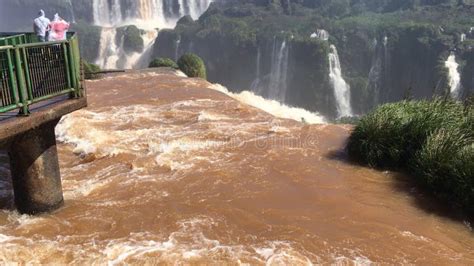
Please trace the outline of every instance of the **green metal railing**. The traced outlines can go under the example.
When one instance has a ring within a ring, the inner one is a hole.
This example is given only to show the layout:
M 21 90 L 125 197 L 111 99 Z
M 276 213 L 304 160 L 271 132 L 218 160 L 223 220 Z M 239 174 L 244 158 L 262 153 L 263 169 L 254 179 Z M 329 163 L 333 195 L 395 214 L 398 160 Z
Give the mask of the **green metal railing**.
M 30 105 L 35 103 L 53 98 L 62 95 L 68 94 L 74 98 L 83 97 L 83 89 L 81 85 L 81 64 L 78 40 L 75 34 L 68 34 L 67 40 L 55 42 L 37 42 L 37 38 L 33 34 L 27 33 L 17 33 L 13 34 L 0 34 L 0 113 L 8 112 L 19 108 L 22 115 L 28 115 Z

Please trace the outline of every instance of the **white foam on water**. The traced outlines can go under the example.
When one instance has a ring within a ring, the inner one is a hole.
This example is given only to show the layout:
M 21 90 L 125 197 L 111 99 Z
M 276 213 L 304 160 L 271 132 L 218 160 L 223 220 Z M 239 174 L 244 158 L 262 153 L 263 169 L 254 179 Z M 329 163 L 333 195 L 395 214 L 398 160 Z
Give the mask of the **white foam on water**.
M 219 84 L 213 84 L 210 88 L 221 92 L 241 102 L 262 110 L 276 117 L 280 118 L 289 119 L 310 124 L 322 124 L 326 123 L 325 118 L 321 115 L 317 113 L 313 113 L 301 108 L 290 107 L 279 102 L 274 100 L 269 100 L 257 95 L 252 92 L 248 91 L 244 91 L 240 93 L 233 93 L 223 86 Z
M 424 242 L 428 242 L 431 241 L 427 238 L 423 236 L 416 235 L 409 231 L 403 231 L 402 233 L 401 231 L 401 235 L 407 238 L 409 238 L 415 240 Z
M 228 117 L 223 115 L 207 111 L 202 111 L 199 113 L 198 120 L 201 121 L 216 121 L 225 120 L 229 120 L 232 119 Z
M 158 240 L 156 236 L 146 232 L 138 233 L 132 233 L 128 238 L 114 240 L 109 242 L 103 252 L 108 261 L 108 265 L 120 265 L 130 263 L 143 263 L 151 259 L 155 259 L 155 262 L 179 264 L 196 263 L 204 263 L 199 260 L 210 261 L 214 260 L 223 262 L 221 258 L 225 258 L 226 263 L 234 263 L 241 264 L 242 259 L 248 260 L 269 265 L 312 265 L 311 261 L 305 256 L 294 250 L 290 243 L 279 241 L 269 241 L 264 246 L 252 248 L 239 245 L 225 244 L 217 240 L 210 239 L 203 231 L 210 230 L 217 225 L 216 221 L 209 217 L 202 216 L 194 218 L 178 221 L 179 229 L 169 235 L 167 239 L 162 240 Z
M 205 216 L 182 220 L 176 223 L 179 225 L 178 231 L 172 232 L 167 239 L 161 241 L 155 238 L 156 236 L 146 232 L 140 233 L 133 233 L 127 238 L 110 241 L 103 252 L 107 257 L 109 265 L 114 265 L 126 263 L 129 261 L 145 261 L 152 258 L 160 258 L 157 260 L 163 262 L 167 261 L 175 263 L 179 262 L 183 262 L 197 258 L 202 258 L 211 254 L 213 250 L 220 249 L 225 249 L 226 247 L 221 245 L 219 241 L 210 239 L 205 236 L 203 232 L 204 228 L 212 228 L 215 224 L 214 220 Z
M 26 214 L 20 214 L 20 213 L 16 211 L 12 211 L 8 213 L 7 221 L 8 219 L 9 223 L 18 227 L 27 226 L 37 224 L 46 221 L 46 219 L 42 217 L 28 215 Z
M 297 265 L 313 265 L 310 259 L 294 249 L 291 243 L 284 241 L 269 241 L 263 246 L 257 247 L 253 247 L 254 251 L 262 258 L 266 265 L 290 265 L 288 264 Z
M 67 186 L 74 189 L 65 189 L 64 194 L 65 199 L 67 200 L 76 198 L 80 196 L 85 197 L 89 195 L 96 190 L 102 188 L 106 186 L 113 181 L 113 179 L 118 177 L 117 172 L 120 173 L 120 169 L 117 169 L 117 165 L 112 165 L 103 169 L 98 172 L 92 177 L 85 180 L 81 180 L 77 182 L 69 181 L 64 181 L 65 185 L 72 182 L 75 184 Z
M 181 77 L 187 78 L 188 76 L 186 74 L 179 70 L 175 70 L 174 73 L 176 76 Z
M 186 159 L 192 156 L 191 152 L 198 150 L 207 150 L 215 148 L 225 144 L 224 142 L 212 141 L 201 141 L 184 138 L 182 139 L 174 140 L 170 142 L 165 142 L 160 144 L 158 149 L 160 154 L 156 158 L 156 163 L 162 166 L 168 166 L 172 170 L 182 170 L 189 169 L 195 165 L 192 163 L 185 163 Z

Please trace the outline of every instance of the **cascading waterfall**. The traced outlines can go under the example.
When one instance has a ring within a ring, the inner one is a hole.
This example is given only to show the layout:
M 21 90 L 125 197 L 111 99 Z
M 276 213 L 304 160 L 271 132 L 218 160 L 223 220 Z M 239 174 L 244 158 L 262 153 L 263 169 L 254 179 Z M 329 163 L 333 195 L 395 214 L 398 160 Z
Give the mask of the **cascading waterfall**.
M 445 62 L 445 66 L 448 70 L 448 76 L 450 91 L 451 96 L 455 99 L 460 99 L 461 89 L 461 76 L 458 70 L 459 65 L 456 61 L 456 57 L 454 53 L 451 53 L 451 54 Z
M 388 37 L 384 36 L 381 46 L 380 43 L 377 39 L 374 39 L 374 56 L 372 61 L 372 65 L 369 73 L 368 80 L 367 91 L 373 92 L 373 107 L 380 103 L 382 99 L 381 100 L 380 90 L 382 86 L 384 75 L 386 75 L 388 52 L 387 46 L 388 44 Z
M 98 58 L 95 63 L 103 69 L 120 69 L 143 68 L 148 67 L 148 60 L 151 54 L 154 42 L 158 32 L 154 30 L 146 31 L 142 35 L 144 45 L 144 49 L 141 53 L 137 52 L 127 53 L 124 48 L 124 43 L 123 36 L 117 43 L 117 29 L 115 28 L 105 27 L 107 28 L 102 28 Z
M 110 69 L 144 65 L 143 61 L 137 53 L 128 54 L 123 50 L 123 46 L 119 43 L 115 43 L 117 32 L 115 28 L 128 25 L 136 25 L 138 28 L 146 30 L 142 37 L 144 41 L 145 48 L 145 52 L 148 51 L 154 40 L 147 38 L 151 35 L 156 35 L 156 29 L 173 28 L 181 16 L 190 15 L 193 19 L 197 19 L 209 6 L 213 0 L 92 0 L 94 25 L 103 26 L 99 55 L 97 62 L 101 67 Z M 111 58 L 105 58 L 102 56 L 113 57 Z
M 334 93 L 336 101 L 337 113 L 338 111 L 338 117 L 346 117 L 353 116 L 350 100 L 351 100 L 350 91 L 350 87 L 344 79 L 343 79 L 341 66 L 337 50 L 335 46 L 331 44 L 330 49 L 329 57 L 330 71 L 330 79 L 334 89 Z
M 260 84 L 261 66 L 261 50 L 259 46 L 257 51 L 256 66 L 256 76 L 254 80 L 251 85 L 251 91 L 256 91 L 258 87 Z
M 122 22 L 122 14 L 120 0 L 95 0 L 92 2 L 93 6 L 93 17 L 95 25 L 104 26 L 113 26 L 117 23 Z
M 201 14 L 203 14 L 213 0 L 92 0 L 94 24 L 101 26 L 118 26 L 128 24 L 145 25 L 156 28 L 172 28 L 180 17 L 189 15 L 194 19 L 198 19 Z M 179 7 L 177 10 L 175 7 Z
M 310 38 L 317 38 L 321 40 L 326 41 L 329 39 L 329 34 L 326 30 L 322 29 L 318 29 L 318 30 L 310 35 Z
M 96 60 L 96 64 L 100 66 L 101 68 L 106 69 L 110 69 L 115 68 L 119 59 L 119 50 L 116 43 L 116 28 L 103 28 L 101 34 L 99 53 L 98 59 Z
M 129 66 L 125 66 L 125 68 L 135 68 L 139 69 L 143 68 L 147 68 L 149 64 L 149 60 L 151 57 L 153 50 L 154 44 L 156 40 L 158 33 L 157 31 L 148 31 L 144 37 L 143 35 L 144 45 L 144 52 L 141 54 L 137 53 L 138 57 L 138 59 L 134 64 Z
M 285 40 L 278 42 L 275 36 L 274 40 L 271 61 L 271 69 L 270 73 L 262 77 L 261 76 L 261 49 L 258 50 L 257 59 L 257 76 L 251 86 L 251 90 L 256 93 L 267 98 L 279 101 L 279 102 L 284 103 L 286 99 L 288 83 L 287 81 L 288 73 L 289 47 L 287 40 Z
M 198 19 L 201 14 L 205 12 L 205 11 L 213 0 L 199 0 L 189 1 L 190 0 L 186 1 L 189 7 L 189 11 L 188 14 L 194 19 Z M 182 0 L 184 1 L 186 0 Z
M 285 102 L 286 95 L 287 91 L 287 82 L 288 66 L 289 48 L 285 39 L 281 44 L 279 48 L 275 50 L 276 54 L 273 55 L 272 68 L 270 78 L 270 83 L 268 97 L 272 99 L 278 100 L 281 102 Z

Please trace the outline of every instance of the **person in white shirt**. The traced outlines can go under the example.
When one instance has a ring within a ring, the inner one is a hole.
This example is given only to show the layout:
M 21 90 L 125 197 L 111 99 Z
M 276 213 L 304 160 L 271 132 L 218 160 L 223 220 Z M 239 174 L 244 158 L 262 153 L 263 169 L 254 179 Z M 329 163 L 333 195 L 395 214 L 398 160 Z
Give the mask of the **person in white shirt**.
M 34 31 L 40 42 L 44 42 L 47 41 L 47 40 L 49 29 L 50 20 L 45 16 L 45 12 L 41 9 L 39 12 L 39 17 L 35 19 L 34 20 Z

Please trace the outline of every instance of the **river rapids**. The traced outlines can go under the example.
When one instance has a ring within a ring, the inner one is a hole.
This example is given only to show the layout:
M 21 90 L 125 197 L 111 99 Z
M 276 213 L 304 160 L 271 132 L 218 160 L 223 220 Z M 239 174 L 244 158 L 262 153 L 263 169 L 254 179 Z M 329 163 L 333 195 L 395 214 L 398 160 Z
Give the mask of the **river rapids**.
M 469 222 L 450 218 L 439 211 L 437 206 L 422 204 L 424 195 L 395 173 L 373 170 L 348 163 L 343 149 L 351 128 L 344 125 L 327 125 L 318 115 L 299 109 L 294 109 L 248 94 L 233 94 L 221 87 L 198 79 L 187 78 L 170 70 L 127 72 L 87 83 L 89 107 L 64 117 L 56 128 L 65 202 L 65 206 L 53 213 L 35 217 L 19 214 L 13 210 L 11 185 L 8 168 L 5 163 L 1 166 L 0 193 L 0 261 L 38 264 L 51 263 L 86 265 L 163 264 L 211 264 L 302 265 L 334 263 L 343 265 L 380 263 L 453 264 L 474 264 L 474 238 Z M 8 161 L 3 154 L 0 161 Z

